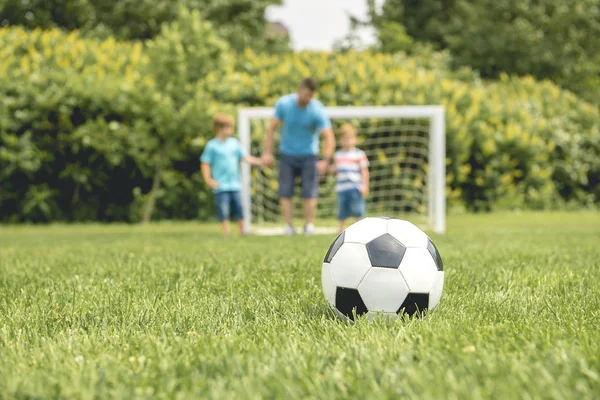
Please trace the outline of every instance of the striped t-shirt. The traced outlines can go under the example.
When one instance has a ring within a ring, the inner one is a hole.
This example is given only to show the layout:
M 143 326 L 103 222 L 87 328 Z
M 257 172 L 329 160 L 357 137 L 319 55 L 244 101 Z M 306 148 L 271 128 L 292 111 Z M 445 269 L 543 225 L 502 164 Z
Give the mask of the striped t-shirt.
M 337 151 L 334 156 L 334 160 L 337 173 L 336 177 L 337 181 L 335 188 L 336 192 L 340 192 L 351 189 L 361 189 L 363 185 L 361 171 L 362 168 L 368 167 L 369 163 L 365 153 L 359 149 L 355 148 L 347 151 L 343 150 Z

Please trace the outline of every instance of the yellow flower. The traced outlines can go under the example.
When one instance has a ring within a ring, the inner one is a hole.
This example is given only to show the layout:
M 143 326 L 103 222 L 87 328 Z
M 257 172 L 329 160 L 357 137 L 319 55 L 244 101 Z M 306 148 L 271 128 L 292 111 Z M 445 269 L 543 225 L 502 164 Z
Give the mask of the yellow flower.
M 470 345 L 463 347 L 462 351 L 466 353 L 471 353 L 476 351 L 476 350 L 475 346 L 471 345 Z

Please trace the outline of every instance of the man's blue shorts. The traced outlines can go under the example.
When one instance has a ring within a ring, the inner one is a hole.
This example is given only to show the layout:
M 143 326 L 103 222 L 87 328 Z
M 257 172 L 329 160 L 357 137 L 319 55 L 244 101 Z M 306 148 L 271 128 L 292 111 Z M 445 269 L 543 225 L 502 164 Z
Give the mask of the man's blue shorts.
M 364 216 L 365 210 L 365 201 L 358 189 L 349 189 L 337 193 L 338 199 L 338 220 L 344 220 L 349 217 L 360 217 Z
M 215 201 L 217 213 L 218 220 L 222 222 L 223 221 L 228 220 L 231 216 L 233 220 L 239 220 L 243 219 L 243 211 L 240 192 L 238 191 L 224 191 L 220 192 L 215 192 Z
M 280 198 L 292 198 L 293 195 L 296 177 L 301 177 L 302 194 L 302 198 L 309 199 L 318 198 L 318 191 L 319 175 L 317 169 L 317 155 L 292 156 L 284 154 L 280 154 L 279 171 L 279 191 L 278 193 Z

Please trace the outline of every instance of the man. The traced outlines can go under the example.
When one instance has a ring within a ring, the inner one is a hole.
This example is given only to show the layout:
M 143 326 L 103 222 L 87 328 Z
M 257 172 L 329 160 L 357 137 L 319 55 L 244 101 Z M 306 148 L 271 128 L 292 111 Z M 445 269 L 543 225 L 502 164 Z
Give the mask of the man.
M 313 97 L 317 88 L 317 83 L 312 78 L 305 78 L 300 82 L 297 92 L 281 97 L 276 104 L 274 117 L 270 122 L 267 128 L 262 163 L 268 166 L 274 163 L 272 150 L 274 133 L 282 124 L 280 147 L 279 180 L 279 192 L 281 212 L 286 223 L 284 231 L 285 235 L 294 235 L 295 231 L 293 227 L 293 196 L 294 184 L 297 177 L 301 177 L 303 214 L 304 218 L 304 234 L 309 235 L 314 232 L 313 221 L 317 205 L 317 200 L 319 177 L 325 175 L 331 162 L 335 147 L 335 141 L 330 120 L 326 115 L 324 105 Z M 319 146 L 319 136 L 323 136 L 325 140 L 322 160 L 318 160 Z

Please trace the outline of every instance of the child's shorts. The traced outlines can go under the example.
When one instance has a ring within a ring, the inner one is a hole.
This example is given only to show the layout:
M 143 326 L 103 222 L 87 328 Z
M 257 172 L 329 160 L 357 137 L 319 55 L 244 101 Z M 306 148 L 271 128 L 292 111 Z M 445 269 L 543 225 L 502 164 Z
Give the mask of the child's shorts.
M 349 217 L 360 217 L 364 216 L 365 210 L 365 202 L 363 197 L 358 189 L 351 189 L 343 191 L 337 193 L 338 199 L 338 220 L 344 220 Z
M 234 220 L 239 220 L 243 219 L 243 211 L 240 192 L 238 191 L 224 191 L 220 192 L 215 192 L 215 201 L 217 212 L 217 217 L 219 221 L 229 220 L 230 216 Z

